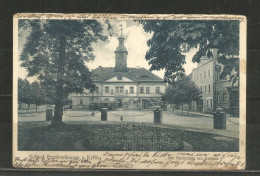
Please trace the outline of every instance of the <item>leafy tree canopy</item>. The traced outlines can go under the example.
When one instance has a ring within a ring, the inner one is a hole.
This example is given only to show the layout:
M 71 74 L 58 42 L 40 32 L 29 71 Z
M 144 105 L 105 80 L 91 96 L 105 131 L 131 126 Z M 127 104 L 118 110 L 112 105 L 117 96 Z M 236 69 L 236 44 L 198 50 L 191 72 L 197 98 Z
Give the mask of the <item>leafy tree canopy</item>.
M 30 84 L 28 80 L 26 79 L 22 80 L 24 79 L 18 78 L 18 102 L 21 102 L 26 104 L 30 104 L 31 98 Z
M 162 99 L 163 101 L 167 101 L 169 103 L 175 104 L 177 107 L 186 103 L 188 104 L 192 102 L 193 101 L 198 101 L 201 97 L 201 93 L 200 91 L 195 84 L 195 83 L 190 80 L 190 78 L 186 77 L 180 77 L 173 85 L 169 85 L 166 90 L 165 94 L 163 94 Z
M 92 44 L 100 40 L 105 40 L 106 38 L 103 34 L 103 28 L 101 24 L 94 20 L 37 20 L 19 20 L 19 31 L 29 31 L 29 35 L 27 36 L 25 45 L 22 51 L 20 58 L 22 62 L 21 66 L 25 68 L 28 72 L 28 76 L 37 76 L 41 83 L 49 85 L 53 85 L 53 89 L 55 89 L 55 105 L 53 122 L 57 123 L 57 124 L 62 122 L 63 103 L 64 95 L 71 93 L 82 93 L 85 88 L 90 89 L 95 87 L 90 77 L 91 75 L 89 69 L 85 66 L 84 62 L 89 61 L 94 59 L 93 49 Z
M 152 37 L 147 43 L 150 48 L 147 52 L 145 56 L 151 66 L 149 70 L 158 70 L 165 69 L 164 79 L 169 83 L 173 83 L 177 78 L 184 75 L 184 70 L 183 66 L 186 62 L 184 53 L 189 52 L 193 48 L 198 48 L 197 52 L 193 57 L 192 62 L 200 62 L 200 60 L 203 56 L 212 57 L 212 49 L 217 49 L 219 55 L 218 62 L 224 65 L 224 68 L 220 78 L 223 78 L 231 74 L 232 69 L 238 72 L 239 39 L 239 21 L 235 20 L 142 20 L 138 22 L 141 23 L 145 31 L 148 32 L 153 33 Z M 234 78 L 240 76 L 236 74 Z
M 31 103 L 36 105 L 40 105 L 45 103 L 45 94 L 44 90 L 37 81 L 35 81 L 31 83 Z
M 90 72 L 83 62 L 89 61 L 94 59 L 92 44 L 93 43 L 100 39 L 105 41 L 106 37 L 102 35 L 102 28 L 101 24 L 94 20 L 19 20 L 19 30 L 25 29 L 31 31 L 26 40 L 27 41 L 22 51 L 20 58 L 22 62 L 21 66 L 26 68 L 28 72 L 28 76 L 38 76 L 39 80 L 46 81 L 50 84 L 54 84 L 57 80 L 57 76 L 60 71 L 58 67 L 60 60 L 60 55 L 63 49 L 64 53 L 62 60 L 64 60 L 63 64 L 64 74 L 62 75 L 64 83 L 64 88 L 67 93 L 75 92 L 77 93 L 81 93 L 84 87 L 89 88 L 93 85 L 90 76 Z

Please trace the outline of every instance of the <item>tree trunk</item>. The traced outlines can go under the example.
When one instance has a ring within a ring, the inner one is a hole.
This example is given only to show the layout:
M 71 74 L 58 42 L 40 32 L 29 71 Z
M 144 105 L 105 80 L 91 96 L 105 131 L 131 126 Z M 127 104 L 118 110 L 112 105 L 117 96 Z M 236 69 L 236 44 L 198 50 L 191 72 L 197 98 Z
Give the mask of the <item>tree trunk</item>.
M 60 52 L 57 65 L 58 71 L 57 75 L 56 90 L 55 104 L 53 120 L 52 119 L 52 124 L 63 124 L 62 122 L 63 108 L 63 104 L 64 90 L 63 86 L 64 86 L 63 78 L 64 74 L 65 56 L 65 48 L 66 40 L 65 36 L 60 36 Z

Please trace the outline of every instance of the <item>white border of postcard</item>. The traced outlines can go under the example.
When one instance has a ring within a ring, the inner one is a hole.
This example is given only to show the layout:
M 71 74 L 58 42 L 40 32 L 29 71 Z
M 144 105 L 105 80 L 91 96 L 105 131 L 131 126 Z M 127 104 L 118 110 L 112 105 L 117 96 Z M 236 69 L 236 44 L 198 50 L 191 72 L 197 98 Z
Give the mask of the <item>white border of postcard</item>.
M 54 13 L 52 14 L 23 13 L 14 15 L 13 28 L 13 64 L 14 62 L 13 69 L 13 166 L 21 168 L 47 168 L 92 169 L 134 169 L 157 170 L 170 170 L 174 169 L 183 170 L 191 169 L 196 170 L 238 170 L 245 169 L 246 151 L 246 26 L 247 24 L 246 17 L 237 15 L 179 15 L 169 14 L 165 15 L 157 14 L 150 15 L 144 14 L 58 14 Z M 18 132 L 17 128 L 18 124 L 18 109 L 17 104 L 18 100 L 18 75 L 17 71 L 18 65 L 18 19 L 112 19 L 131 20 L 136 19 L 151 20 L 155 19 L 168 20 L 240 20 L 240 89 L 239 96 L 240 101 L 239 138 L 239 152 L 152 152 L 138 151 L 134 152 L 118 151 L 109 151 L 111 152 L 101 151 L 98 152 L 94 151 L 18 151 Z M 102 161 L 107 160 L 111 160 L 113 157 L 117 164 L 107 164 Z M 52 161 L 45 163 L 41 162 L 41 157 L 48 158 L 52 158 Z M 138 162 L 138 158 L 149 160 L 151 162 L 144 163 Z M 204 160 L 196 160 L 200 156 L 204 156 Z M 90 163 L 84 163 L 87 158 Z M 181 157 L 186 158 L 185 160 L 181 160 Z

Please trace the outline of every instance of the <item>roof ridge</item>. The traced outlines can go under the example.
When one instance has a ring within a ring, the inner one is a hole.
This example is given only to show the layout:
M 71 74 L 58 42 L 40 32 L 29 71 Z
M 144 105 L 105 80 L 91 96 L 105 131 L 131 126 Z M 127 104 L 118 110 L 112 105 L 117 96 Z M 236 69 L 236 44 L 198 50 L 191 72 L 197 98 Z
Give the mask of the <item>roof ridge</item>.
M 114 67 L 97 67 L 97 68 L 92 70 L 91 72 L 93 73 L 92 78 L 96 81 L 104 81 L 110 79 L 119 75 L 123 76 L 134 81 L 163 81 L 163 79 L 153 73 L 149 70 L 143 67 L 137 67 L 139 68 L 132 67 L 128 67 L 126 71 L 124 72 L 118 72 L 114 70 Z

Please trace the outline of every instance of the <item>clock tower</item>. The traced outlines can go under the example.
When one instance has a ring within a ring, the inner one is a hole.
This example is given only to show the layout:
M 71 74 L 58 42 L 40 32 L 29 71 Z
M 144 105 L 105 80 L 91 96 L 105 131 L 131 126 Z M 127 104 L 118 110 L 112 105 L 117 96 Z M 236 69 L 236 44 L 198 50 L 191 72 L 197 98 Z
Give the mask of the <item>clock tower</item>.
M 125 47 L 124 45 L 124 41 L 125 39 L 122 34 L 122 25 L 120 25 L 121 27 L 121 33 L 118 39 L 119 40 L 119 44 L 115 51 L 115 71 L 120 71 L 122 72 L 127 70 L 127 58 L 128 52 Z

